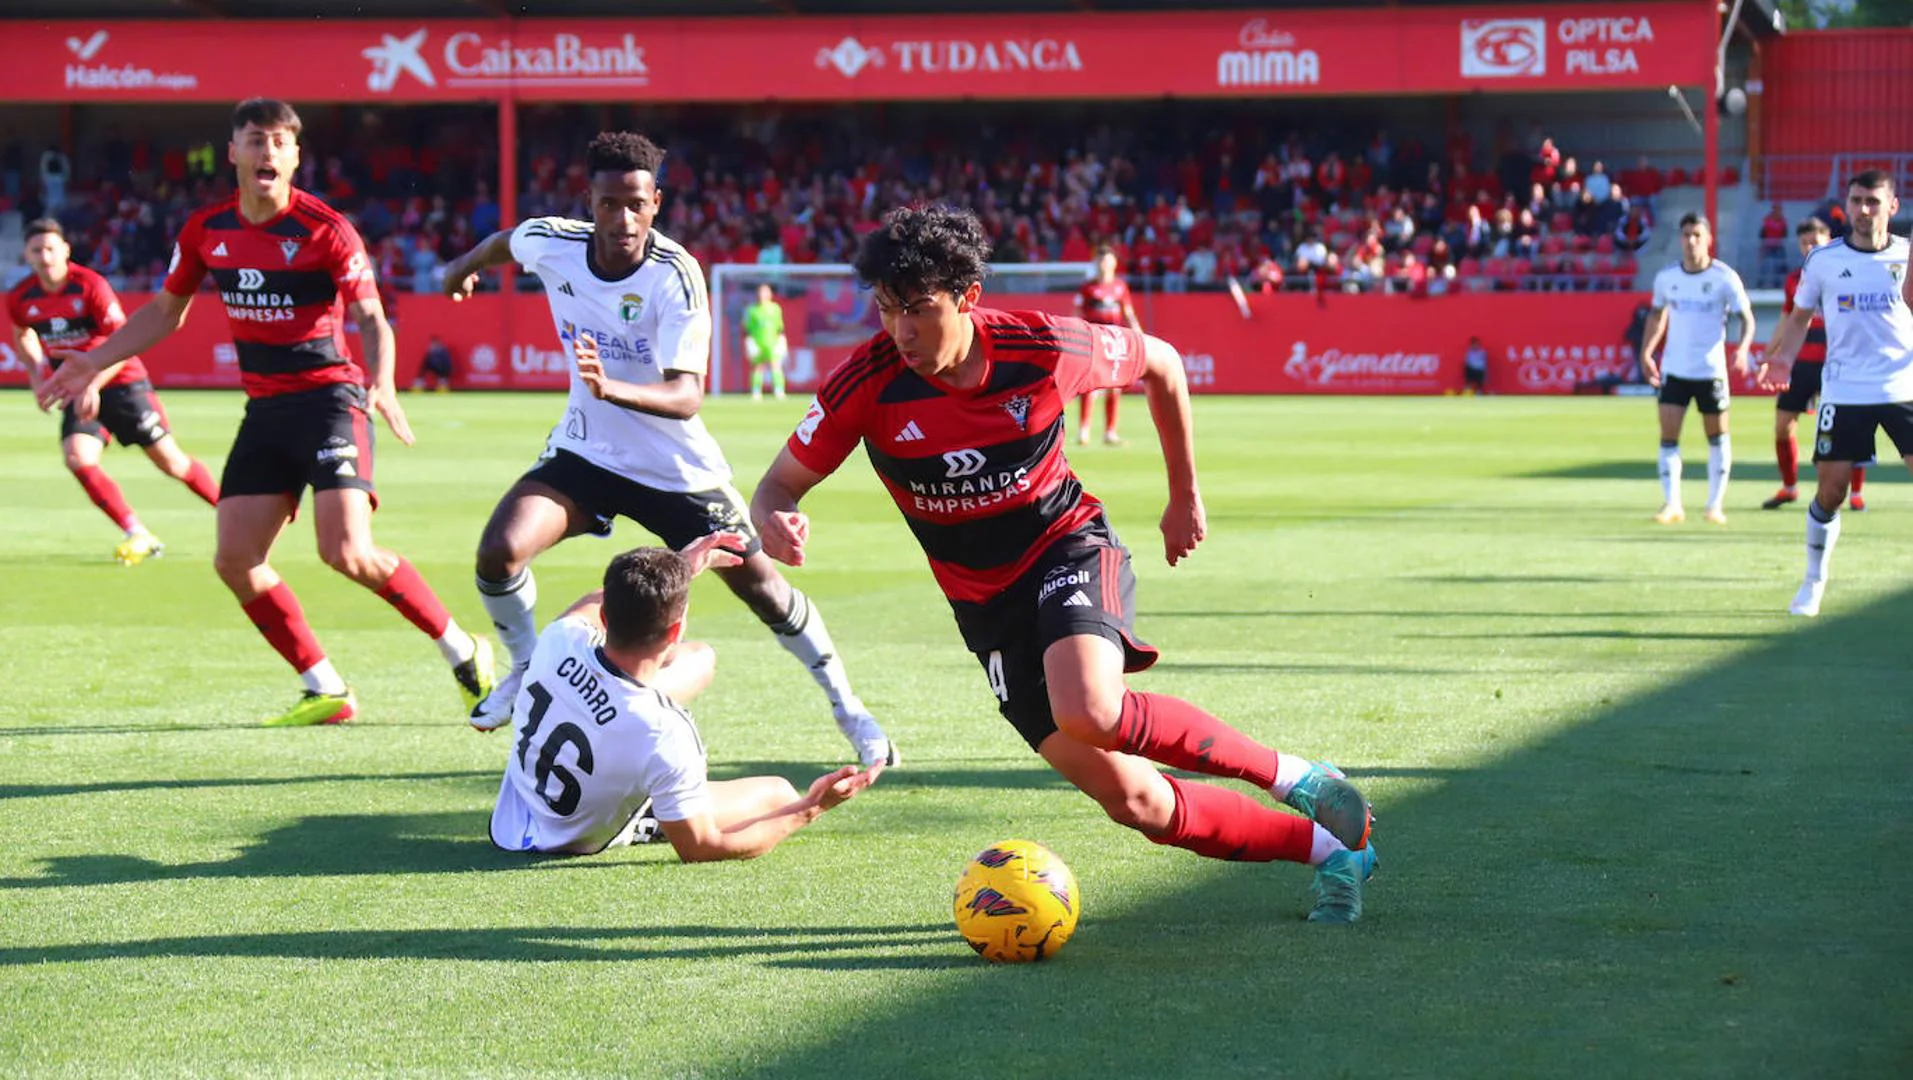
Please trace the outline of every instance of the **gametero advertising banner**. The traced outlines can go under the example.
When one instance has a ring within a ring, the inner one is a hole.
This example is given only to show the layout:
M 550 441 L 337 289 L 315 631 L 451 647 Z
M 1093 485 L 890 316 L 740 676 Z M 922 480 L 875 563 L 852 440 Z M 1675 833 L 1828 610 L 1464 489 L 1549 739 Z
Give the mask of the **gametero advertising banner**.
M 1717 16 L 1691 1 L 1484 7 L 1386 7 L 1273 12 L 757 18 L 288 21 L 254 20 L 8 22 L 8 63 L 0 68 L 0 99 L 16 101 L 234 101 L 263 92 L 297 102 L 409 102 L 457 100 L 692 101 L 1105 98 L 1289 96 L 1663 88 L 1711 81 Z
M 1280 294 L 1251 296 L 1251 317 L 1245 320 L 1226 293 L 1139 295 L 1139 314 L 1147 330 L 1179 347 L 1193 392 L 1239 394 L 1442 394 L 1460 390 L 1469 337 L 1479 336 L 1489 354 L 1489 390 L 1505 394 L 1570 394 L 1633 378 L 1638 364 L 1623 335 L 1646 294 L 1468 294 L 1422 299 L 1401 296 Z M 456 385 L 466 389 L 555 390 L 567 388 L 570 369 L 542 296 L 484 294 L 458 305 L 436 295 L 404 296 L 397 311 L 398 382 L 409 386 L 430 337 L 441 337 L 454 355 Z M 806 393 L 875 331 L 866 293 L 852 286 L 833 293 L 821 289 L 785 298 L 792 389 Z M 238 387 L 239 372 L 224 313 L 216 303 L 195 303 L 182 330 L 145 356 L 159 387 Z M 1068 294 L 986 295 L 985 303 L 1004 308 L 1071 312 Z M 721 391 L 746 390 L 734 325 L 717 329 L 731 338 Z M 6 344 L 0 344 L 0 387 L 25 385 L 26 371 Z M 122 298 L 130 311 L 149 297 L 129 293 Z M 1735 379 L 1736 393 L 1757 393 L 1750 380 Z

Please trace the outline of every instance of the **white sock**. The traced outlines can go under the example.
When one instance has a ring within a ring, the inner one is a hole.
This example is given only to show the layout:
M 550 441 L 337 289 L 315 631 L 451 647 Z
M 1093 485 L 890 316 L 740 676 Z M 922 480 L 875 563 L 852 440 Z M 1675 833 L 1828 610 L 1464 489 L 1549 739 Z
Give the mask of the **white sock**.
M 1271 793 L 1278 799 L 1285 799 L 1296 783 L 1305 777 L 1312 766 L 1310 760 L 1277 751 L 1277 770 L 1274 782 L 1270 786 Z
M 1346 846 L 1323 826 L 1318 823 L 1313 825 L 1313 832 L 1309 862 L 1310 866 L 1318 866 L 1334 853 L 1347 850 Z
M 494 582 L 481 577 L 476 580 L 482 603 L 515 667 L 528 666 L 537 638 L 537 628 L 534 613 L 537 596 L 535 580 L 530 569 L 526 568 L 516 575 L 503 581 Z
M 1709 487 L 1707 507 L 1714 510 L 1721 509 L 1732 464 L 1732 452 L 1730 434 L 1725 433 L 1709 441 L 1708 477 Z
M 1827 578 L 1827 564 L 1841 530 L 1841 517 L 1837 509 L 1823 522 L 1820 517 L 1822 512 L 1817 501 L 1810 501 L 1807 516 L 1807 565 L 1805 581 L 1810 582 L 1824 582 Z
M 476 647 L 472 637 L 460 628 L 455 621 L 449 621 L 445 632 L 434 641 L 449 665 L 456 666 L 472 658 Z
M 791 606 L 784 621 L 770 625 L 779 644 L 804 664 L 816 682 L 827 694 L 833 707 L 841 706 L 847 698 L 854 698 L 844 666 L 836 654 L 835 648 L 821 615 L 804 594 L 793 586 L 791 592 Z
M 1677 507 L 1681 506 L 1680 489 L 1682 465 L 1678 443 L 1662 443 L 1659 452 L 1659 472 L 1665 505 Z
M 322 659 L 316 664 L 299 674 L 307 690 L 324 694 L 345 694 L 347 687 L 328 659 Z
M 136 517 L 130 519 L 128 525 L 123 531 L 125 539 L 130 539 L 149 534 L 149 530 Z

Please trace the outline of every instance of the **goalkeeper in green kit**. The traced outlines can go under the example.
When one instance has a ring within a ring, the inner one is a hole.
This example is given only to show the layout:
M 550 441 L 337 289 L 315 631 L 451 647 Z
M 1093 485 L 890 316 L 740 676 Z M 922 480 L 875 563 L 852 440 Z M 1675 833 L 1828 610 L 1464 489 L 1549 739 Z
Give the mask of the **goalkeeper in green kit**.
M 745 355 L 751 366 L 751 395 L 753 400 L 761 400 L 767 367 L 770 374 L 774 398 L 782 400 L 785 392 L 784 365 L 788 355 L 788 344 L 785 337 L 783 313 L 771 285 L 767 283 L 758 285 L 756 301 L 746 309 L 743 319 Z

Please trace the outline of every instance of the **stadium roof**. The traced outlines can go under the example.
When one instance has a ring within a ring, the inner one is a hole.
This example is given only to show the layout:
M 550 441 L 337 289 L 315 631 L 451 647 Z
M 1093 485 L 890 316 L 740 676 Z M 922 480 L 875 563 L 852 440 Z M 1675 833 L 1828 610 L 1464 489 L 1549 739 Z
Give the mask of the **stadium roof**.
M 1201 0 L 1193 5 L 1185 0 L 695 0 L 332 0 L 7 0 L 5 15 L 14 18 L 59 19 L 148 18 L 469 18 L 475 16 L 518 17 L 612 17 L 741 16 L 1025 13 L 1030 12 L 1207 10 L 1401 6 L 1510 3 L 1522 0 Z M 1757 34 L 1776 30 L 1775 0 L 1744 0 L 1742 24 Z

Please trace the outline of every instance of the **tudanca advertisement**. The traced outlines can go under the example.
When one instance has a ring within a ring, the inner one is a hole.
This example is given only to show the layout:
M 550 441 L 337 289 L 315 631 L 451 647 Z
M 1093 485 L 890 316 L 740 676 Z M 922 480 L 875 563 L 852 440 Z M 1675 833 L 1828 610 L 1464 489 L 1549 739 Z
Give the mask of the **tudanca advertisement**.
M 274 21 L 266 19 L 30 22 L 8 27 L 9 62 L 0 68 L 0 99 L 21 102 L 235 101 L 265 88 L 294 102 L 613 101 L 640 91 L 647 101 L 886 101 L 902 99 L 1136 99 L 1170 95 L 1250 97 L 1666 88 L 1712 81 L 1714 14 L 1702 4 L 1659 2 L 1462 6 L 1323 6 L 1267 12 L 1067 13 L 760 18 Z M 279 60 L 288 37 L 299 41 L 299 64 Z

